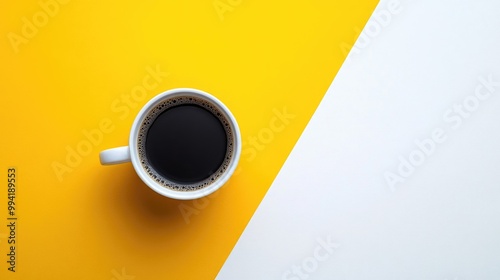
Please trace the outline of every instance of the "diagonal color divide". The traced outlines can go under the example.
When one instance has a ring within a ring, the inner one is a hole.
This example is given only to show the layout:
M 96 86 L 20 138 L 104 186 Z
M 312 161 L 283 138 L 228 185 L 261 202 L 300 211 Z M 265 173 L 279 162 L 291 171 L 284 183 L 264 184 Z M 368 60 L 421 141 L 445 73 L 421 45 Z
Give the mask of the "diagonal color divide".
M 81 279 L 110 279 L 110 270 L 125 267 L 138 279 L 214 279 L 321 100 L 345 58 L 340 46 L 342 42 L 352 46 L 356 38 L 353 30 L 364 26 L 378 1 L 266 1 L 262 0 L 178 1 L 124 1 L 109 3 L 95 0 L 85 1 L 42 0 L 4 3 L 1 10 L 0 71 L 0 114 L 2 134 L 0 141 L 1 166 L 15 165 L 24 170 L 19 202 L 24 225 L 19 228 L 19 270 L 16 274 L 17 279 L 73 279 L 76 271 Z M 126 144 L 131 123 L 143 104 L 155 94 L 177 87 L 194 87 L 212 93 L 227 105 L 238 120 L 245 145 L 238 172 L 225 187 L 205 200 L 181 202 L 157 196 L 138 179 L 130 165 L 101 167 L 98 160 L 99 150 Z M 133 89 L 143 84 L 147 66 L 158 67 L 169 76 L 155 80 L 154 89 L 134 93 Z M 6 279 L 4 266 L 0 266 L 0 279 Z M 0 197 L 0 207 L 5 206 L 3 193 Z M 40 252 L 47 252 L 48 257 L 40 257 Z
M 453 279 L 498 279 L 500 256 L 500 194 L 498 170 L 500 163 L 500 55 L 500 36 L 497 29 L 500 24 L 500 2 L 485 0 L 462 1 L 459 7 L 454 0 L 401 1 L 402 11 L 371 43 L 350 54 L 301 136 L 218 275 L 217 279 L 278 279 L 287 280 L 310 279 L 388 280 Z M 331 235 L 331 242 L 340 244 L 329 257 L 318 245 L 318 238 Z M 379 24 L 381 14 L 387 15 L 387 0 L 377 7 L 365 29 Z

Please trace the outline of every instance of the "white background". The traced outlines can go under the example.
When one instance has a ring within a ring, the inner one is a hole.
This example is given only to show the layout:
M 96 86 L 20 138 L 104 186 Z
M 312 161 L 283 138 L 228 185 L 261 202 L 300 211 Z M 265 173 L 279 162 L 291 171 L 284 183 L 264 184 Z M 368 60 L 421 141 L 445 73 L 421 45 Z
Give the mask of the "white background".
M 480 77 L 500 82 L 500 0 L 433 0 L 401 1 L 398 12 L 390 11 L 390 1 L 381 1 L 293 151 L 219 274 L 217 279 L 372 279 L 459 280 L 500 279 L 500 86 L 496 86 L 490 96 L 474 104 L 474 92 L 481 85 Z M 404 180 L 391 188 L 384 176 L 388 171 L 399 176 L 398 169 L 402 158 L 408 160 L 412 153 L 417 164 L 411 175 L 400 176 Z M 434 129 L 442 129 L 446 139 L 421 160 L 422 152 L 414 142 L 432 137 Z M 321 248 L 319 240 L 334 239 L 340 246 L 331 254 Z M 473 110 L 462 117 L 453 111 L 455 104 L 462 104 L 465 99 Z M 319 250 L 324 255 L 326 259 L 318 260 L 314 253 Z M 292 272 L 294 264 L 303 272 L 299 274 Z M 481 93 L 489 93 L 483 86 Z

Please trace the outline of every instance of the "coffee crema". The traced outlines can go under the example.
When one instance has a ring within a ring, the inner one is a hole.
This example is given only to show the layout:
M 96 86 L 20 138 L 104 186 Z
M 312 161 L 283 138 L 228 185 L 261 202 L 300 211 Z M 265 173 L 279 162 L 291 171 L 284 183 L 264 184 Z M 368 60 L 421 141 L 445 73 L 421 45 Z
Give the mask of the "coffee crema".
M 154 181 L 163 186 L 178 191 L 192 191 L 202 189 L 209 186 L 225 173 L 234 155 L 234 138 L 231 125 L 226 116 L 211 102 L 198 97 L 187 96 L 169 98 L 161 102 L 151 109 L 141 123 L 138 133 L 137 147 L 140 161 L 143 168 Z

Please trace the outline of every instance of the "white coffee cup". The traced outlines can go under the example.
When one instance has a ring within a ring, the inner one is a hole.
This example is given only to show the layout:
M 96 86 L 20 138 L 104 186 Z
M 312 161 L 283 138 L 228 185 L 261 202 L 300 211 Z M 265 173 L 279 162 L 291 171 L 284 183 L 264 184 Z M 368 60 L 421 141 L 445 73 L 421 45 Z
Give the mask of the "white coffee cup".
M 223 103 L 213 96 L 200 90 L 188 88 L 179 88 L 166 91 L 152 98 L 141 110 L 136 117 L 132 126 L 129 139 L 129 146 L 119 147 L 102 151 L 100 155 L 101 164 L 108 165 L 123 163 L 131 161 L 136 172 L 145 184 L 149 186 L 154 191 L 166 197 L 183 200 L 194 199 L 209 195 L 217 190 L 227 182 L 237 167 L 241 152 L 241 138 L 239 128 L 235 118 L 229 110 Z M 193 99 L 201 105 L 211 110 L 212 113 L 220 112 L 225 124 L 227 140 L 228 149 L 226 158 L 223 165 L 217 170 L 217 174 L 212 176 L 207 182 L 201 181 L 195 184 L 184 184 L 171 180 L 156 172 L 146 158 L 143 144 L 147 127 L 146 123 L 153 122 L 162 112 L 179 105 L 168 105 L 177 102 L 185 102 L 190 105 Z

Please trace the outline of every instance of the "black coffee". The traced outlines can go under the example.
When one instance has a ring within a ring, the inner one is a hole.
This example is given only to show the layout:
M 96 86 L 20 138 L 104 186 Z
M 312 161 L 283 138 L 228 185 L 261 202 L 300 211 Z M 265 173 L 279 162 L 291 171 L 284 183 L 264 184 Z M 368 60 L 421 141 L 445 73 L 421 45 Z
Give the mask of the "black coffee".
M 223 126 L 220 120 L 209 111 L 197 105 L 181 105 L 169 109 L 162 113 L 155 119 L 148 132 L 145 145 L 147 158 L 154 169 L 161 175 L 174 182 L 185 184 L 190 184 L 199 182 L 209 177 L 219 169 L 223 162 L 226 154 L 227 140 L 226 134 Z
M 143 167 L 154 180 L 166 187 L 186 191 L 199 189 L 207 186 L 218 178 L 226 169 L 231 159 L 233 151 L 231 129 L 229 123 L 220 111 L 211 104 L 203 100 L 192 97 L 180 97 L 164 102 L 156 106 L 143 122 L 139 133 L 138 144 L 139 154 Z

